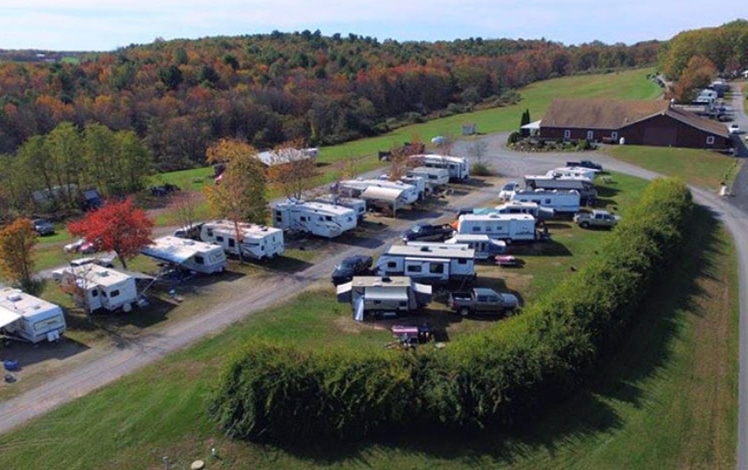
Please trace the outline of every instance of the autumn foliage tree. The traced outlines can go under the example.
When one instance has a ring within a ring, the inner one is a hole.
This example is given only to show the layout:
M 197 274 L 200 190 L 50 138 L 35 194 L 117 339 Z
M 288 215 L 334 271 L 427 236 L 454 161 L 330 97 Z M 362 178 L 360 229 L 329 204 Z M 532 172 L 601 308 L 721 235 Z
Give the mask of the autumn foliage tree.
M 125 269 L 127 269 L 126 261 L 138 255 L 142 248 L 152 243 L 151 235 L 154 223 L 143 210 L 134 207 L 132 198 L 128 198 L 122 201 L 109 201 L 101 208 L 88 214 L 81 220 L 68 224 L 68 231 L 75 236 L 80 236 L 95 244 L 98 250 L 114 251 Z
M 694 56 L 690 58 L 686 67 L 682 72 L 675 88 L 675 99 L 682 102 L 687 102 L 692 100 L 695 96 L 697 90 L 708 86 L 717 75 L 717 69 L 712 61 L 705 57 L 701 56 Z
M 24 289 L 28 289 L 31 285 L 34 265 L 33 254 L 33 249 L 37 240 L 37 235 L 33 228 L 32 222 L 28 219 L 22 218 L 14 221 L 0 232 L 0 268 L 6 277 L 20 284 Z

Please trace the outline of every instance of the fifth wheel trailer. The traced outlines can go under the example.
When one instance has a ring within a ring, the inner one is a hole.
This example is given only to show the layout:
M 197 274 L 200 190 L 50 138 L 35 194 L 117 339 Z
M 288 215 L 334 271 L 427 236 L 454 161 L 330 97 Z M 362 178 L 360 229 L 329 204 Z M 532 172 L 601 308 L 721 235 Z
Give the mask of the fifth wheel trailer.
M 457 230 L 458 234 L 485 234 L 492 238 L 502 240 L 508 244 L 517 241 L 533 241 L 539 239 L 540 236 L 536 229 L 536 221 L 534 217 L 528 214 L 502 214 L 492 213 L 484 215 L 468 214 L 461 215 L 458 219 Z
M 200 232 L 200 239 L 204 242 L 220 245 L 227 254 L 239 255 L 239 247 L 243 257 L 253 258 L 259 260 L 266 258 L 272 258 L 284 252 L 284 240 L 283 231 L 277 228 L 242 222 L 235 223 L 228 220 L 216 220 L 203 223 Z M 237 244 L 237 227 L 240 240 Z
M 63 312 L 59 306 L 13 288 L 0 288 L 0 327 L 9 337 L 22 339 L 34 343 L 59 340 L 66 329 L 66 323 Z
M 378 275 L 387 276 L 409 276 L 417 281 L 427 283 L 446 283 L 454 281 L 472 281 L 476 278 L 475 267 L 475 254 L 474 250 L 458 245 L 451 247 L 412 246 L 407 245 L 393 245 L 380 256 L 375 266 L 375 271 Z
M 357 225 L 358 218 L 354 210 L 343 206 L 317 202 L 307 202 L 291 200 L 277 204 L 273 208 L 273 223 L 275 227 L 285 230 L 289 230 L 311 234 L 327 238 L 333 238 L 341 235 L 346 232 L 354 229 Z

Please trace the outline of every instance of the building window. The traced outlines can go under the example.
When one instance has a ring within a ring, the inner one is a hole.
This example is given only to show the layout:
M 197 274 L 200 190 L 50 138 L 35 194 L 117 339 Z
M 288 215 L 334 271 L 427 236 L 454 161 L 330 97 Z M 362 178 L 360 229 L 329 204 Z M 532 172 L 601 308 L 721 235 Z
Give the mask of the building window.
M 564 139 L 570 139 L 571 137 L 571 131 L 569 130 L 564 130 Z
M 587 140 L 590 141 L 594 140 L 594 131 L 590 130 L 588 130 L 587 133 Z
M 715 142 L 715 137 L 710 135 L 711 136 L 707 136 L 706 143 L 708 145 L 713 145 Z

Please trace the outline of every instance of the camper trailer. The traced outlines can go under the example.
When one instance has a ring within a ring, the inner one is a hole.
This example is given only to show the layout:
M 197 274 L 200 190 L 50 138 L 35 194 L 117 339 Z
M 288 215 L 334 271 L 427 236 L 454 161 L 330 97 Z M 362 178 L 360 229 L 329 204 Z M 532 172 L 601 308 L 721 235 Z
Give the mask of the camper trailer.
M 334 205 L 338 205 L 352 209 L 356 214 L 359 222 L 363 221 L 367 211 L 367 205 L 364 199 L 357 198 L 341 197 L 333 195 L 315 197 L 311 202 L 320 202 Z
M 576 176 L 530 175 L 525 175 L 526 190 L 546 189 L 544 190 L 575 190 L 579 192 L 581 201 L 583 203 L 593 200 L 597 195 L 592 179 Z
M 273 209 L 273 223 L 275 227 L 285 230 L 289 230 L 307 233 L 327 238 L 334 238 L 355 228 L 357 224 L 357 216 L 353 209 L 343 206 L 317 202 L 307 202 L 290 200 L 290 201 L 277 204 Z
M 135 278 L 128 274 L 112 269 L 90 264 L 81 266 L 66 268 L 62 275 L 61 287 L 72 296 L 79 303 L 85 306 L 87 310 L 92 311 L 103 309 L 110 311 L 121 309 L 125 312 L 129 312 L 138 299 L 138 295 Z
M 564 214 L 575 213 L 580 210 L 581 198 L 579 192 L 575 190 L 536 190 L 534 191 L 521 191 L 517 192 L 512 196 L 511 201 L 525 202 L 526 203 L 533 202 L 543 207 L 552 209 L 555 214 Z
M 402 245 L 393 245 L 379 257 L 375 269 L 378 275 L 387 276 L 409 276 L 418 281 L 426 283 L 446 283 L 452 281 L 472 281 L 476 277 L 474 264 L 475 258 L 475 251 L 464 247 L 444 248 L 438 247 Z
M 461 181 L 469 178 L 469 167 L 467 159 L 460 157 L 429 154 L 419 154 L 409 156 L 410 162 L 416 162 L 417 165 L 429 168 L 439 168 L 448 169 L 450 181 Z
M 425 179 L 427 187 L 430 187 L 432 192 L 437 189 L 444 187 L 449 183 L 450 175 L 449 170 L 442 168 L 436 168 L 422 166 L 406 170 L 406 176 L 419 176 Z
M 216 220 L 202 224 L 200 232 L 200 241 L 220 245 L 227 254 L 238 255 L 240 247 L 242 257 L 257 259 L 271 258 L 284 252 L 284 239 L 282 230 L 272 227 L 248 223 L 239 223 L 235 225 L 231 220 Z M 241 242 L 237 244 L 237 226 Z
M 485 234 L 492 238 L 502 240 L 508 244 L 518 241 L 533 241 L 539 238 L 538 234 L 535 227 L 536 222 L 534 217 L 528 214 L 502 214 L 493 213 L 484 215 L 468 214 L 461 215 L 458 219 L 458 225 L 457 232 L 461 234 Z
M 432 301 L 432 286 L 416 283 L 408 276 L 385 277 L 365 276 L 356 276 L 350 282 L 337 286 L 337 301 L 343 303 L 351 303 L 353 307 L 353 313 L 355 321 L 363 321 L 366 314 L 393 315 L 410 312 L 423 307 Z
M 445 241 L 444 243 L 451 246 L 464 246 L 474 251 L 475 260 L 485 260 L 497 255 L 505 253 L 506 249 L 506 244 L 504 241 L 490 238 L 487 234 L 461 234 L 457 233 L 451 238 Z
M 564 177 L 578 177 L 587 178 L 593 180 L 596 176 L 599 171 L 594 169 L 576 166 L 568 166 L 564 167 L 561 167 L 550 170 L 545 174 L 549 176 Z
M 52 342 L 59 340 L 66 329 L 66 323 L 62 309 L 56 305 L 13 288 L 5 287 L 0 289 L 0 329 L 4 331 L 7 336 L 24 340 L 34 343 L 38 343 L 45 340 Z
M 551 208 L 542 206 L 535 202 L 528 202 L 516 200 L 511 200 L 495 207 L 493 211 L 500 214 L 529 214 L 535 217 L 536 221 L 540 221 L 552 219 L 554 215 L 554 210 Z
M 363 196 L 364 192 L 370 187 L 376 187 L 396 190 L 400 191 L 399 199 L 400 205 L 414 204 L 418 199 L 419 195 L 416 186 L 399 181 L 394 182 L 381 179 L 356 179 L 354 180 L 344 180 L 339 183 L 339 187 L 344 190 L 348 190 L 353 197 Z
M 153 244 L 142 249 L 141 253 L 152 258 L 170 263 L 184 269 L 206 274 L 219 273 L 225 270 L 227 262 L 223 247 L 204 242 L 170 236 L 164 236 L 154 240 Z

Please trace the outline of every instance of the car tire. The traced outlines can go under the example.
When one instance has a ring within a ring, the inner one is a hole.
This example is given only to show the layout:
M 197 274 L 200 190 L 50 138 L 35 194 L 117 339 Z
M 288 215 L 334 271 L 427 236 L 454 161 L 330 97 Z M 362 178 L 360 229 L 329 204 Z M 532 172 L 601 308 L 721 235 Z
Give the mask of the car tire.
M 467 317 L 470 313 L 470 309 L 467 307 L 461 307 L 459 311 L 460 315 L 464 317 Z
M 580 224 L 580 227 L 584 228 L 588 228 L 590 223 L 585 221 Z

